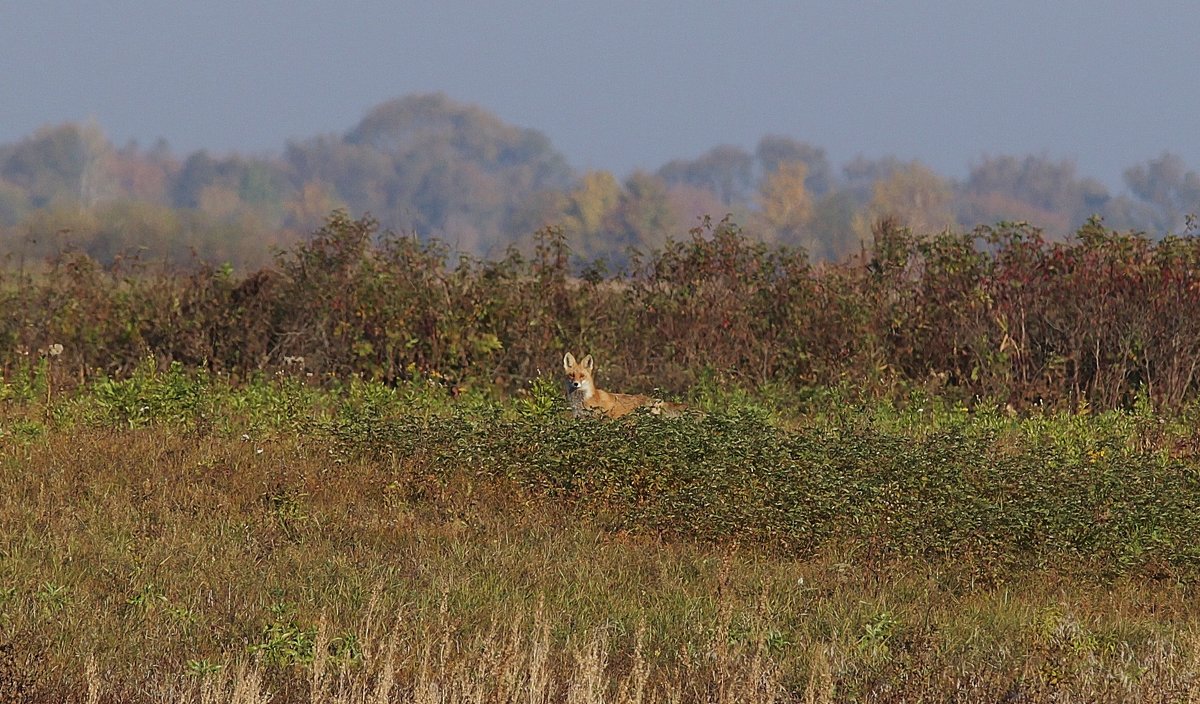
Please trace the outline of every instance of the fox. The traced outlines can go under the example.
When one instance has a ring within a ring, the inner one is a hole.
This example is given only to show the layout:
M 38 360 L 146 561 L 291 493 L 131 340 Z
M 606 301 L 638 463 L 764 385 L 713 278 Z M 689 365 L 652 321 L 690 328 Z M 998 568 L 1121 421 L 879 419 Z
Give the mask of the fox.
M 640 408 L 647 408 L 651 413 L 668 417 L 680 417 L 687 408 L 683 404 L 671 403 L 645 395 L 613 393 L 596 388 L 594 380 L 594 361 L 590 353 L 578 361 L 571 352 L 564 354 L 563 363 L 566 380 L 567 399 L 573 416 L 577 418 L 588 415 L 601 414 L 609 418 L 620 418 Z

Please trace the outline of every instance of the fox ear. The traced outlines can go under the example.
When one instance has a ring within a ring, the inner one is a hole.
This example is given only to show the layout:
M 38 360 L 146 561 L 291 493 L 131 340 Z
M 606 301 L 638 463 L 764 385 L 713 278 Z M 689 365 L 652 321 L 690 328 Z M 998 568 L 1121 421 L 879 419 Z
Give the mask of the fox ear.
M 576 364 L 576 360 L 571 352 L 567 352 L 563 359 L 563 363 L 564 369 L 568 369 L 568 370 Z
M 594 363 L 592 356 L 589 354 L 583 358 L 582 363 L 585 368 L 590 372 L 593 368 Z

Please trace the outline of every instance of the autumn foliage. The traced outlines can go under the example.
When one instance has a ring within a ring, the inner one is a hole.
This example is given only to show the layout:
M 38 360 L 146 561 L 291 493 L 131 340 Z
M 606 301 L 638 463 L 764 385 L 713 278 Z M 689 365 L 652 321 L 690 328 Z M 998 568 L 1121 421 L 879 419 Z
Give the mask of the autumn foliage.
M 1200 241 L 1186 236 L 1162 239 L 1113 232 L 1092 221 L 1067 242 L 1048 242 L 1033 228 L 1017 223 L 924 237 L 883 220 L 860 256 L 841 265 L 811 265 L 802 250 L 768 247 L 745 236 L 734 223 L 706 221 L 686 238 L 634 259 L 626 271 L 611 273 L 575 262 L 559 229 L 543 229 L 532 257 L 517 252 L 489 262 L 457 255 L 443 245 L 380 232 L 376 222 L 336 212 L 314 238 L 279 255 L 275 266 L 244 275 L 204 264 L 188 270 L 123 260 L 105 268 L 80 253 L 62 253 L 44 272 L 7 271 L 0 286 L 0 359 L 7 374 L 59 343 L 64 351 L 54 364 L 61 381 L 125 373 L 148 356 L 241 377 L 298 365 L 314 375 L 358 375 L 387 382 L 427 374 L 457 385 L 497 385 L 511 391 L 553 366 L 565 348 L 594 352 L 605 382 L 633 390 L 683 393 L 703 375 L 749 386 L 774 384 L 793 389 L 844 383 L 885 392 L 897 384 L 936 385 L 943 393 L 1022 407 L 1038 403 L 1070 408 L 1129 406 L 1139 395 L 1168 408 L 1196 397 L 1200 359 Z

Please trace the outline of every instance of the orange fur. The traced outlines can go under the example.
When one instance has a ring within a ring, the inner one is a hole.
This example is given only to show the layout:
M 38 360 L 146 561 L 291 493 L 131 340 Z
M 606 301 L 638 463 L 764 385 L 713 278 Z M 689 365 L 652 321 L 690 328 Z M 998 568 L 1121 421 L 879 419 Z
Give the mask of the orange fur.
M 594 380 L 594 362 L 590 354 L 577 361 L 571 353 L 566 353 L 563 360 L 568 402 L 575 417 L 597 413 L 602 414 L 610 418 L 617 418 L 628 414 L 639 408 L 646 407 L 654 414 L 675 417 L 681 415 L 685 407 L 679 404 L 670 403 L 644 395 L 613 393 L 596 388 Z

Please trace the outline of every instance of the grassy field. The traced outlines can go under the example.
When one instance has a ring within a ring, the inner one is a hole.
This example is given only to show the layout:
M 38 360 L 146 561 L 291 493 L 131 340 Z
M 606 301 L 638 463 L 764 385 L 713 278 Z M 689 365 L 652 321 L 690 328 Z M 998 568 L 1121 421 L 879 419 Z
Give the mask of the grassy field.
M 645 415 L 609 422 L 565 418 L 556 379 L 537 379 L 508 400 L 477 392 L 457 395 L 429 378 L 399 385 L 316 383 L 298 372 L 231 386 L 221 378 L 146 364 L 126 380 L 101 380 L 70 391 L 48 388 L 46 362 L 5 379 L 0 388 L 0 702 L 370 702 L 1193 701 L 1200 697 L 1200 433 L 1192 410 L 1164 417 L 1146 409 L 1098 414 L 1006 413 L 985 402 L 970 408 L 911 392 L 892 402 L 862 401 L 849 389 L 823 389 L 799 395 L 701 385 L 687 399 L 698 412 L 677 420 Z

